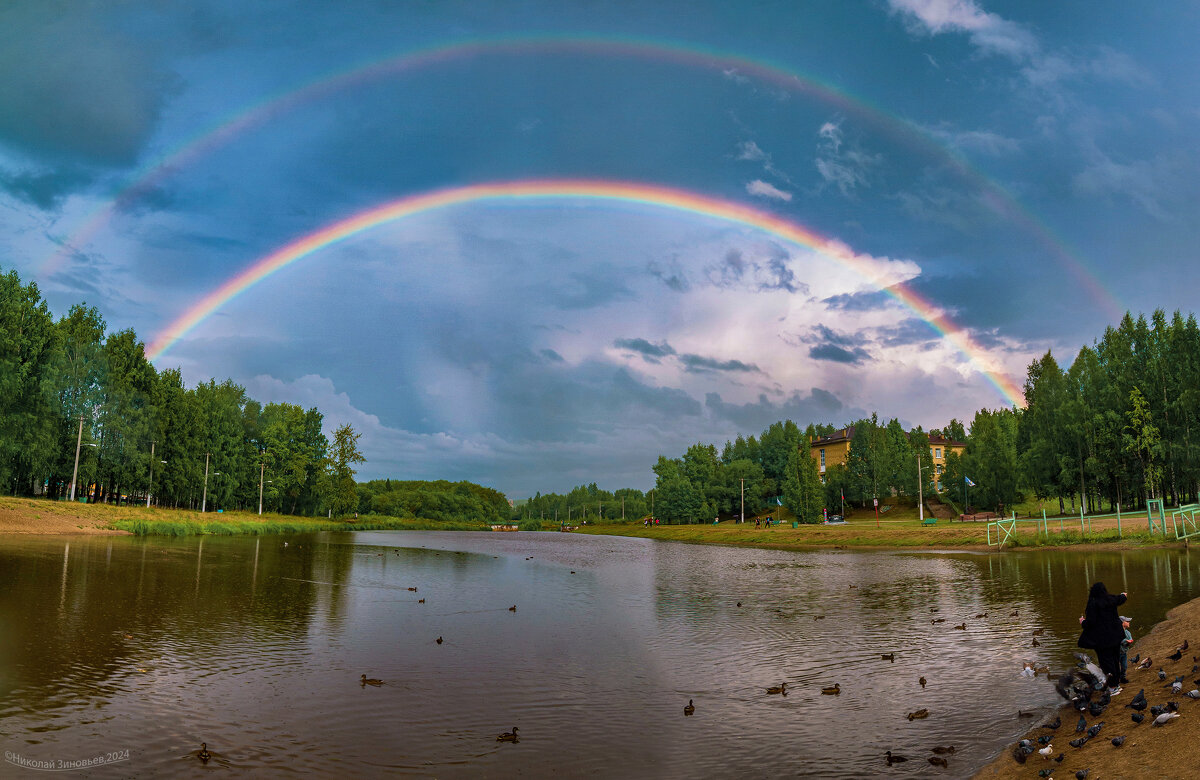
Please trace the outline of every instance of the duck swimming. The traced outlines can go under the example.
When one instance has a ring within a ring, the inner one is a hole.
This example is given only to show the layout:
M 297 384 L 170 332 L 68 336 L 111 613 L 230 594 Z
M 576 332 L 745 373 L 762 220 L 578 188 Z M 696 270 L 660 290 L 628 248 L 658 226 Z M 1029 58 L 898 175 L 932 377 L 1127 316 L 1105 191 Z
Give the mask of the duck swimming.
M 929 710 L 926 708 L 922 708 L 907 714 L 907 719 L 911 721 L 915 719 L 923 719 L 929 717 Z
M 821 693 L 824 695 L 840 695 L 840 683 L 835 683 L 834 686 L 826 687 L 822 688 Z
M 895 652 L 885 654 L 881 654 L 882 660 L 886 660 L 894 662 L 895 658 Z
M 776 686 L 767 688 L 766 691 L 767 694 L 779 694 L 786 695 L 786 682 L 783 682 L 780 686 Z
M 899 763 L 908 761 L 908 758 L 900 755 L 893 755 L 889 749 L 886 753 L 886 761 L 889 766 L 895 763 Z
M 510 732 L 504 732 L 497 736 L 497 741 L 506 742 L 519 742 L 518 732 L 518 728 L 514 726 Z
M 198 752 L 197 756 L 201 761 L 206 763 L 208 761 L 212 758 L 212 754 L 207 750 L 206 742 L 202 742 L 202 746 L 200 751 Z
M 690 698 L 688 704 L 683 708 L 684 716 L 691 716 L 693 713 L 694 715 L 695 707 L 692 700 Z
M 367 678 L 366 674 L 362 674 L 360 680 L 360 684 L 363 686 L 370 685 L 378 687 L 382 685 L 383 681 L 379 679 L 371 678 Z

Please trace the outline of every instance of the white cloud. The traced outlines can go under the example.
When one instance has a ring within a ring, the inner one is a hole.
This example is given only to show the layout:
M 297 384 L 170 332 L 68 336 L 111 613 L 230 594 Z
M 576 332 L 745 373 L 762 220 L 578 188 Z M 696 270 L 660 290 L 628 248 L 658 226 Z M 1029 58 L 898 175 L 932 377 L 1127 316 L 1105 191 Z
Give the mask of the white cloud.
M 762 180 L 756 179 L 746 184 L 746 189 L 749 194 L 757 196 L 775 199 L 790 202 L 794 196 L 789 192 L 781 190 Z
M 1021 61 L 1036 53 L 1038 47 L 1034 36 L 1018 24 L 982 9 L 972 0 L 889 0 L 892 9 L 904 15 L 911 25 L 930 34 L 957 32 L 968 34 L 974 44 L 982 50 Z
M 962 151 L 976 152 L 996 156 L 1013 153 L 1019 150 L 1020 145 L 1017 140 L 991 131 L 971 130 L 960 131 L 942 127 L 925 128 L 929 134 Z
M 738 153 L 736 159 L 740 160 L 759 161 L 765 161 L 769 160 L 769 156 L 759 147 L 755 141 L 752 140 L 748 141 L 743 141 L 738 143 Z
M 882 156 L 869 154 L 859 149 L 856 145 L 845 142 L 840 122 L 825 122 L 818 131 L 819 140 L 815 165 L 825 183 L 836 185 L 843 195 L 851 195 L 857 188 L 869 186 L 869 171 L 881 161 Z

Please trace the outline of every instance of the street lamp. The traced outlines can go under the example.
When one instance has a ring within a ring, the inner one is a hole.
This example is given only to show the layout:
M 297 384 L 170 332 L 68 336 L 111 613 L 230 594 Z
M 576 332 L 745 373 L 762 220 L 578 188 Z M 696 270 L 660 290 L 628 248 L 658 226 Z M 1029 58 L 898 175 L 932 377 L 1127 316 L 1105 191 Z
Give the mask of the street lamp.
M 202 513 L 205 513 L 206 509 L 207 483 L 209 475 L 209 463 L 210 453 L 206 452 L 205 471 L 204 482 L 202 496 Z
M 70 496 L 69 500 L 73 502 L 75 498 L 77 476 L 80 454 L 80 450 L 81 446 L 86 446 L 94 448 L 98 448 L 99 445 L 94 443 L 81 443 L 77 440 L 77 446 L 74 469 L 70 489 Z
M 152 441 L 149 479 L 149 486 L 147 495 L 146 508 L 150 507 L 153 482 L 154 449 L 156 442 Z M 168 462 L 164 460 L 160 460 L 159 462 L 165 464 Z
M 263 498 L 263 481 L 265 473 L 265 457 L 260 457 L 260 481 L 259 502 L 258 513 L 261 517 L 262 512 Z M 265 448 L 260 451 L 260 456 L 265 456 Z

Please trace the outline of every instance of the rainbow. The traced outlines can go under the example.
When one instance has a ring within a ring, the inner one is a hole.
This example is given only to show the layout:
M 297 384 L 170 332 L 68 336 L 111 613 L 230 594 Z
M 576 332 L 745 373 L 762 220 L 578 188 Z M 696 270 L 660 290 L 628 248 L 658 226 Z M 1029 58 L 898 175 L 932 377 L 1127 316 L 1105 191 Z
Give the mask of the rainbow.
M 71 253 L 84 247 L 119 211 L 147 193 L 169 175 L 209 151 L 293 109 L 358 84 L 479 56 L 582 55 L 635 58 L 719 71 L 727 76 L 748 77 L 811 97 L 882 130 L 917 153 L 945 163 L 960 178 L 979 190 L 982 202 L 997 215 L 1021 227 L 1053 255 L 1112 320 L 1119 319 L 1125 308 L 1102 286 L 1068 246 L 1003 187 L 942 145 L 926 130 L 827 83 L 775 64 L 716 49 L 668 41 L 558 35 L 456 41 L 364 63 L 319 78 L 251 105 L 222 120 L 135 172 L 113 199 L 96 208 L 35 271 L 45 276 L 57 270 Z
M 1011 405 L 1024 406 L 1022 391 L 1005 374 L 992 368 L 987 354 L 970 336 L 952 323 L 938 308 L 901 284 L 888 284 L 878 276 L 877 268 L 844 244 L 772 214 L 743 205 L 682 190 L 638 183 L 582 180 L 535 180 L 485 183 L 445 189 L 405 197 L 374 207 L 324 227 L 269 253 L 210 293 L 161 331 L 147 347 L 147 356 L 155 361 L 184 336 L 229 301 L 277 271 L 305 257 L 382 224 L 437 209 L 480 201 L 580 198 L 644 204 L 715 218 L 752 227 L 798 245 L 808 247 L 856 271 L 921 318 L 972 362 Z

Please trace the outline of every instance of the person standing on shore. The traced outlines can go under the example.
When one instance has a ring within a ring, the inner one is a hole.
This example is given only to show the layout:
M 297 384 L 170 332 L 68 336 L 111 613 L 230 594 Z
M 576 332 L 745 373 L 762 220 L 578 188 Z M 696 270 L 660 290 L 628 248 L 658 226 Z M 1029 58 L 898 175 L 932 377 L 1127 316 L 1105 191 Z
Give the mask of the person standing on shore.
M 1099 667 L 1106 676 L 1105 682 L 1111 696 L 1120 693 L 1119 681 L 1121 676 L 1120 659 L 1120 648 L 1125 635 L 1117 608 L 1126 602 L 1128 595 L 1124 592 L 1114 596 L 1109 594 L 1103 582 L 1096 582 L 1091 587 L 1084 615 L 1080 619 L 1082 631 L 1077 644 L 1081 647 L 1095 650 Z
M 1121 674 L 1120 681 L 1122 685 L 1129 682 L 1126 675 L 1128 666 L 1127 651 L 1129 647 L 1133 645 L 1133 640 L 1131 632 L 1132 617 L 1120 616 L 1121 623 L 1124 636 L 1120 645 L 1120 670 Z

